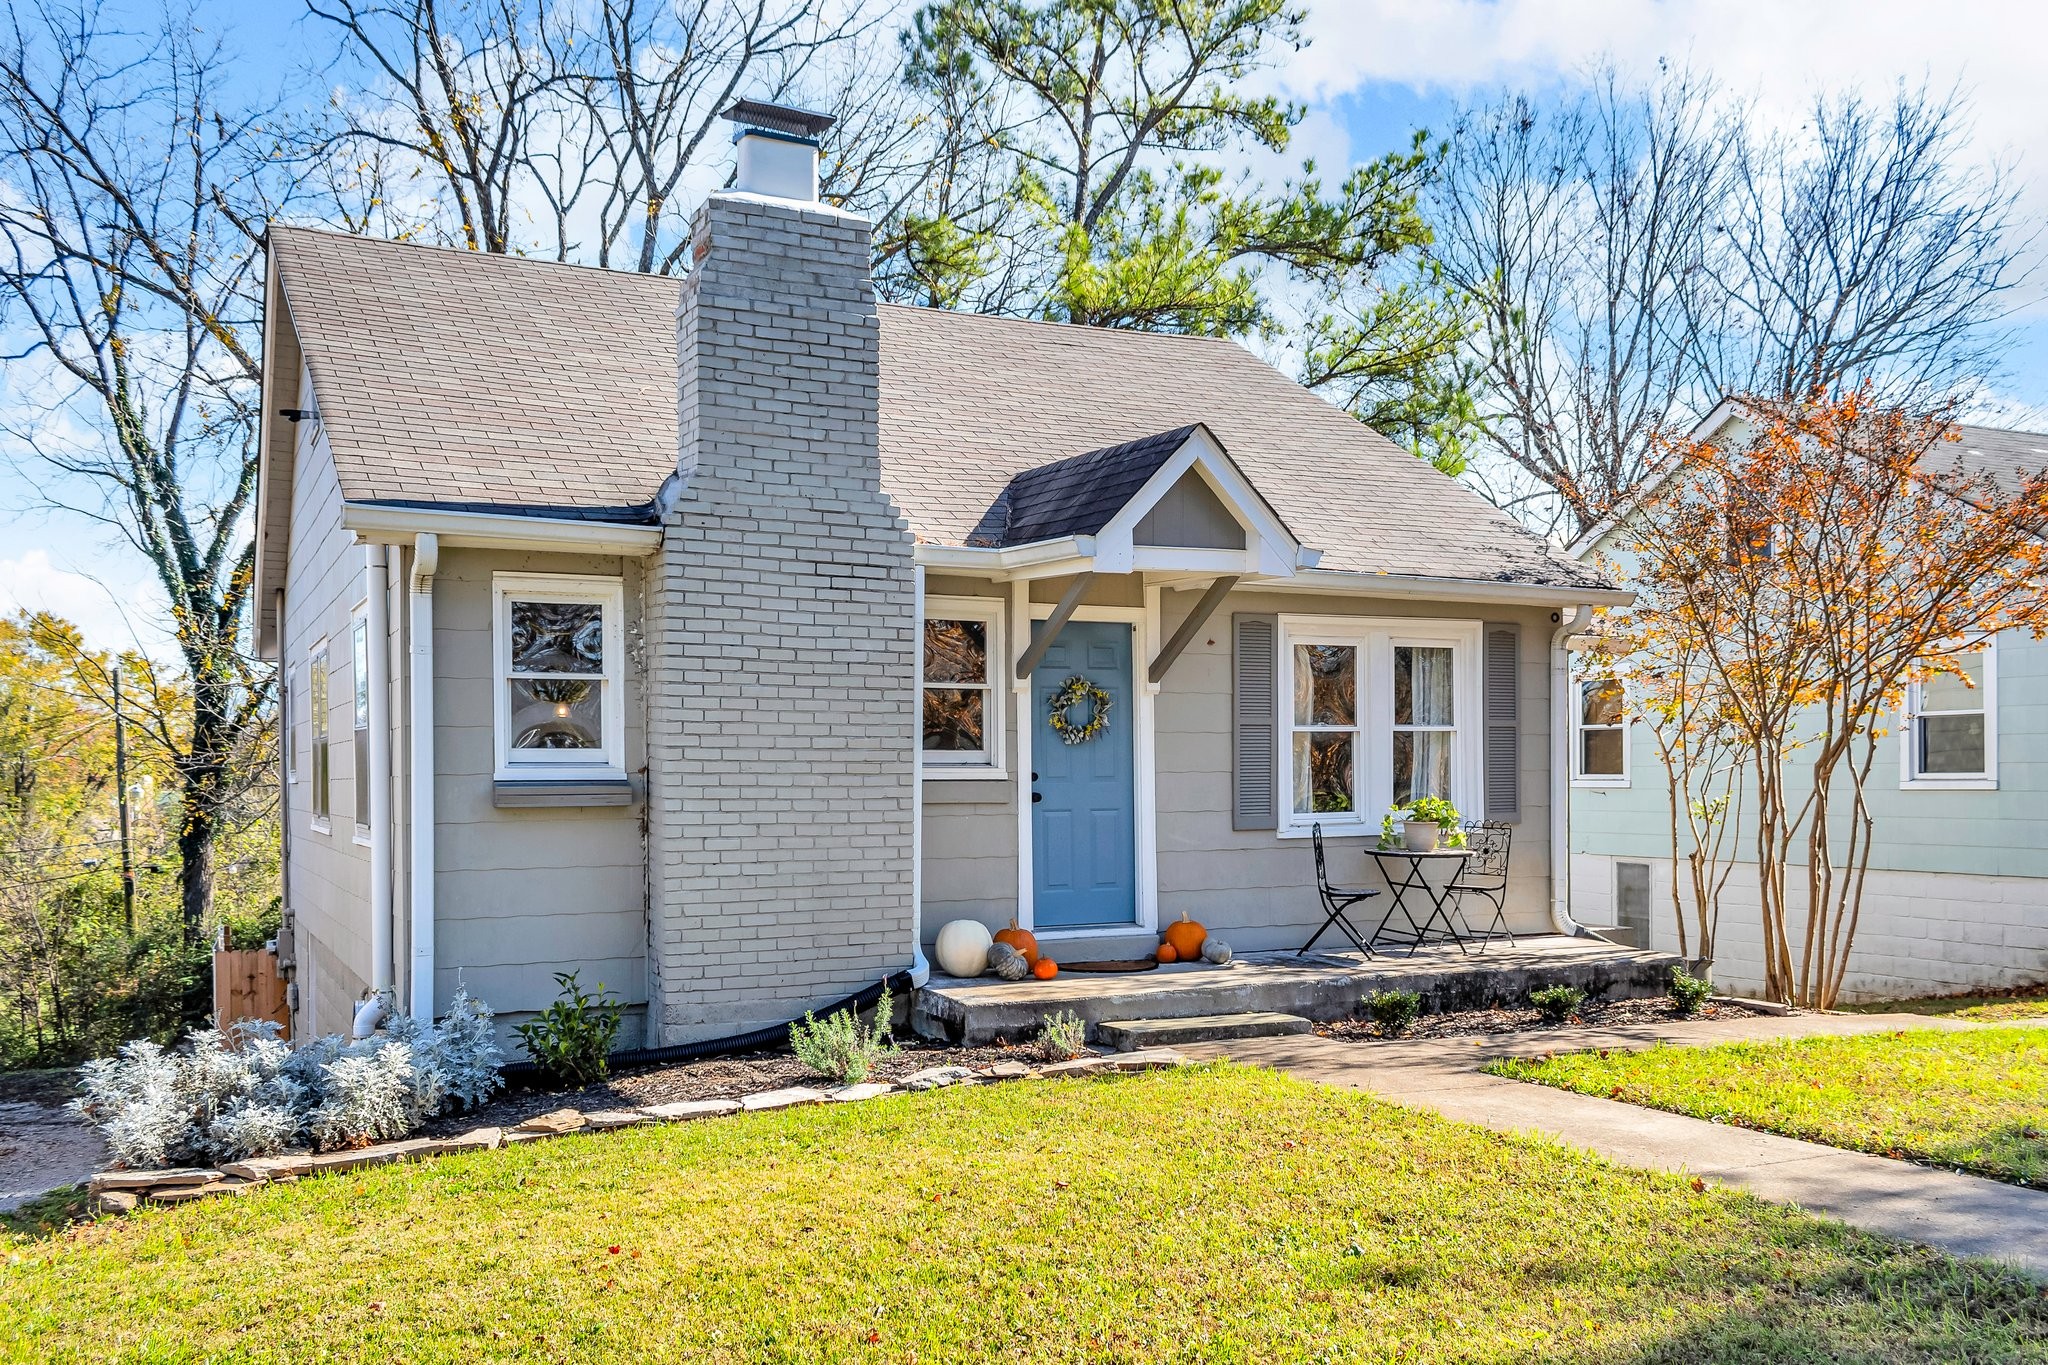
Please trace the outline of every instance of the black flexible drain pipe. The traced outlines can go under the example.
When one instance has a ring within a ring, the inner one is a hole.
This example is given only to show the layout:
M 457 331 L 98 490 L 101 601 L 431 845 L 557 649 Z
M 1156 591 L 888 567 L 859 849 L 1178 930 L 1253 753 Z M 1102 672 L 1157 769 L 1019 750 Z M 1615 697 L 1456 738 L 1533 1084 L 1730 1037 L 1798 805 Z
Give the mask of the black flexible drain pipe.
M 709 1039 L 666 1046 L 614 1052 L 608 1058 L 613 1071 L 682 1062 L 785 1045 L 797 1019 L 720 1039 Z M 911 974 L 907 969 L 812 1013 L 829 1015 L 847 1010 L 864 1011 L 878 1004 L 884 990 L 901 991 L 911 988 Z M 541 1075 L 541 1069 L 532 1061 L 515 1061 L 501 1066 L 500 1073 L 508 1082 Z

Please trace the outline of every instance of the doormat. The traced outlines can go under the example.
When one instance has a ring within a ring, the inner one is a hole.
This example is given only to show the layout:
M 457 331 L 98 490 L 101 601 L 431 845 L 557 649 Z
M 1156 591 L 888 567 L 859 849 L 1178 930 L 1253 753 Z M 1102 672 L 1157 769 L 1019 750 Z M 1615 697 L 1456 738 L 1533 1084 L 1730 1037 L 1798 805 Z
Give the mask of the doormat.
M 1154 959 L 1143 958 L 1124 960 L 1101 960 L 1078 962 L 1064 962 L 1059 964 L 1061 972 L 1096 973 L 1105 974 L 1142 972 L 1156 969 L 1159 964 Z

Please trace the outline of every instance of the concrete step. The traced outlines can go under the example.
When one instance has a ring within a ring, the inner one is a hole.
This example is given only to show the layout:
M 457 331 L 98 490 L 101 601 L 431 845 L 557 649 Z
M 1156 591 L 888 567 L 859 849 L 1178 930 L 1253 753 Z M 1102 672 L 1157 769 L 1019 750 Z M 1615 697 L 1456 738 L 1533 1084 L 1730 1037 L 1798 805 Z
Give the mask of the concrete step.
M 1302 1033 L 1311 1031 L 1311 1021 L 1299 1016 L 1274 1012 L 1243 1012 L 1189 1017 L 1100 1021 L 1095 1028 L 1100 1041 L 1123 1052 L 1144 1048 L 1171 1046 L 1202 1041 L 1218 1041 Z

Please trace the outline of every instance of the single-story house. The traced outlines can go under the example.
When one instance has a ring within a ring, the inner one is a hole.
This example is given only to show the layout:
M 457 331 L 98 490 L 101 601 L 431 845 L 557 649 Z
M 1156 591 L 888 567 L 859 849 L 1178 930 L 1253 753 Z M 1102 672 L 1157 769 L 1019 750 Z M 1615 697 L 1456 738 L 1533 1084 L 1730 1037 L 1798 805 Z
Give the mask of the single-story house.
M 257 597 L 259 650 L 282 665 L 287 806 L 284 957 L 299 1030 L 338 1030 L 369 991 L 421 1015 L 441 1010 L 461 983 L 513 1020 L 550 1002 L 559 970 L 607 985 L 631 1006 L 627 1043 L 667 1044 L 771 1025 L 922 963 L 937 927 L 959 916 L 1032 927 L 1056 955 L 1107 957 L 1149 951 L 1163 922 L 1188 912 L 1243 949 L 1297 947 L 1320 922 L 1308 834 L 1322 823 L 1338 877 L 1360 881 L 1386 809 L 1425 793 L 1447 795 L 1467 816 L 1514 822 L 1510 924 L 1550 933 L 1564 912 L 1562 633 L 1625 594 L 1459 485 L 1227 340 L 1113 331 L 877 303 L 866 221 L 817 200 L 814 117 L 742 104 L 737 185 L 694 213 L 690 274 L 678 280 L 277 227 L 269 235 Z
M 1845 1002 L 2016 987 L 2048 980 L 2048 645 L 2024 631 L 2006 631 L 1964 661 L 1969 680 L 1945 675 L 1908 688 L 1906 706 L 1883 737 L 1868 795 L 1874 822 L 1871 864 L 1843 988 Z M 1650 730 L 1628 718 L 1617 680 L 1575 674 L 1572 683 L 1571 871 L 1575 906 L 1582 917 L 1619 928 L 1637 945 L 1675 953 L 1679 945 L 1673 915 L 1670 787 Z M 1748 812 L 1755 808 L 1753 783 L 1735 787 L 1729 852 L 1737 864 L 1725 885 L 1713 973 L 1723 988 L 1757 994 L 1764 981 L 1760 896 Z M 2048 435 L 1968 425 L 1930 455 L 1971 475 L 2010 483 L 2048 468 Z M 1627 509 L 1588 529 L 1571 551 L 1628 577 Z M 1748 439 L 1751 419 L 1738 402 L 1720 404 L 1693 432 L 1693 440 L 1737 443 Z

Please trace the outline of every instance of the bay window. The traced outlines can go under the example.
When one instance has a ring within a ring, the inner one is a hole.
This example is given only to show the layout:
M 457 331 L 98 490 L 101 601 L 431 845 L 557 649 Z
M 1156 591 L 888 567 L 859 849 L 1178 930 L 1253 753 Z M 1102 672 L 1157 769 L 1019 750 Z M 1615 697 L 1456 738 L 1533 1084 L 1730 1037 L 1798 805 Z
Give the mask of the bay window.
M 623 778 L 623 589 L 620 580 L 559 575 L 499 575 L 494 579 L 495 717 L 498 780 Z
M 929 777 L 997 777 L 1003 775 L 1004 733 L 1002 714 L 1003 688 L 997 685 L 1003 656 L 999 640 L 1001 603 L 993 599 L 937 598 L 927 600 L 922 645 L 921 701 L 921 752 L 924 774 Z
M 1319 822 L 1327 833 L 1377 832 L 1383 814 L 1429 796 L 1447 798 L 1468 818 L 1479 818 L 1481 738 L 1478 709 L 1481 625 L 1474 623 L 1326 617 L 1281 617 L 1283 647 L 1280 654 L 1282 834 L 1300 835 Z

